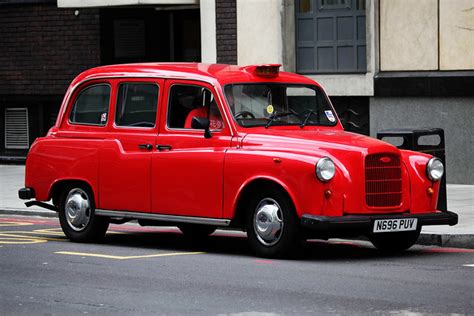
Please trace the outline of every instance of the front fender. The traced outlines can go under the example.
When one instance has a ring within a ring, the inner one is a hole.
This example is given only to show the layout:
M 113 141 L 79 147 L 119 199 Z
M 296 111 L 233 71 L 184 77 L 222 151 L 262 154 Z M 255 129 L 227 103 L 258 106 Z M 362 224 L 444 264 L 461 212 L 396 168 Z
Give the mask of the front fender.
M 306 213 L 314 213 L 314 210 L 321 210 L 322 206 L 322 197 L 323 187 L 321 182 L 317 180 L 314 170 L 315 164 L 318 158 L 310 156 L 288 153 L 272 151 L 235 149 L 231 149 L 226 154 L 224 172 L 224 197 L 223 218 L 234 218 L 239 199 L 242 195 L 243 190 L 251 183 L 258 179 L 263 179 L 272 181 L 284 188 L 294 203 L 298 217 Z
M 426 172 L 426 167 L 427 163 L 432 156 L 427 154 L 406 150 L 401 150 L 402 159 L 407 168 L 410 180 L 411 209 L 410 209 L 411 213 L 416 213 L 435 212 L 439 191 L 439 181 L 434 182 L 428 179 Z M 432 195 L 428 194 L 428 188 L 432 188 L 434 192 Z

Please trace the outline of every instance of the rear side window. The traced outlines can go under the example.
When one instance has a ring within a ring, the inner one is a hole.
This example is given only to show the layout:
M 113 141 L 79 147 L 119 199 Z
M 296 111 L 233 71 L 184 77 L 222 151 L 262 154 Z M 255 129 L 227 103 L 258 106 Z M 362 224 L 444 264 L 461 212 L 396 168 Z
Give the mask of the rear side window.
M 69 119 L 71 123 L 104 126 L 107 122 L 110 94 L 110 86 L 106 84 L 100 84 L 88 87 L 81 91 L 77 98 L 71 111 Z
M 155 126 L 156 118 L 158 95 L 158 85 L 151 83 L 124 83 L 119 86 L 117 98 L 117 104 L 115 116 L 115 123 L 117 126 L 132 127 L 149 127 L 151 128 Z

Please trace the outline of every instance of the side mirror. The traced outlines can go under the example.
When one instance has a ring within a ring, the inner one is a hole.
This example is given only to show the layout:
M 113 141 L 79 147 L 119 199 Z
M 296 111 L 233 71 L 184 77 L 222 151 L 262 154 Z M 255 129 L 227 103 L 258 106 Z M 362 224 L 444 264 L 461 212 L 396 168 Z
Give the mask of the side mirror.
M 206 138 L 210 138 L 212 135 L 210 131 L 210 123 L 209 119 L 201 117 L 194 117 L 192 118 L 191 127 L 194 129 L 204 129 L 204 137 Z

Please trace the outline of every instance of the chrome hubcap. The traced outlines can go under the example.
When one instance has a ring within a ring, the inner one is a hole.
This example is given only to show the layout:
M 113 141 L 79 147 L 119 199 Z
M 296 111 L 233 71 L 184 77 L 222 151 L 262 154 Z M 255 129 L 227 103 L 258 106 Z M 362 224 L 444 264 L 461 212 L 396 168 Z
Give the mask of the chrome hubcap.
M 270 198 L 264 198 L 257 206 L 256 211 L 254 217 L 254 228 L 257 238 L 263 245 L 270 246 L 274 245 L 280 240 L 284 224 L 283 219 L 283 214 L 279 205 L 276 201 Z
M 88 196 L 86 192 L 78 188 L 76 188 L 70 191 L 66 199 L 65 206 L 65 216 L 68 224 L 72 229 L 76 231 L 80 231 L 84 230 L 87 226 L 90 220 L 91 216 L 91 212 L 90 201 Z

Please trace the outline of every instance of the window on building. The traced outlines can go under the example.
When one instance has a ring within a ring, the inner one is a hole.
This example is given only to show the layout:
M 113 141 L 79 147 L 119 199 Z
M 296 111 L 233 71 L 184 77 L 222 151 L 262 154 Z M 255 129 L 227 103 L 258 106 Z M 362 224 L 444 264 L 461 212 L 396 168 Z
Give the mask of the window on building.
M 77 97 L 70 114 L 70 123 L 105 126 L 107 120 L 110 96 L 110 86 L 106 84 L 98 84 L 85 88 Z
M 346 9 L 350 8 L 351 2 L 351 0 L 321 0 L 320 3 L 320 9 L 324 9 L 322 10 L 329 9 L 342 9 L 342 8 Z
M 29 149 L 29 135 L 28 112 L 28 108 L 5 108 L 5 149 Z
M 224 126 L 223 120 L 213 95 L 211 91 L 203 87 L 182 85 L 175 85 L 171 87 L 168 114 L 168 127 L 173 128 L 182 128 L 191 129 L 192 117 L 201 117 L 208 118 L 210 122 L 210 130 L 221 130 Z
M 117 98 L 117 103 L 115 115 L 115 124 L 118 126 L 145 127 L 155 127 L 157 109 L 158 93 L 158 85 L 151 83 L 124 83 L 119 86 Z
M 296 39 L 297 47 L 296 52 L 297 72 L 302 73 L 357 73 L 366 71 L 366 29 L 365 0 L 296 0 Z

